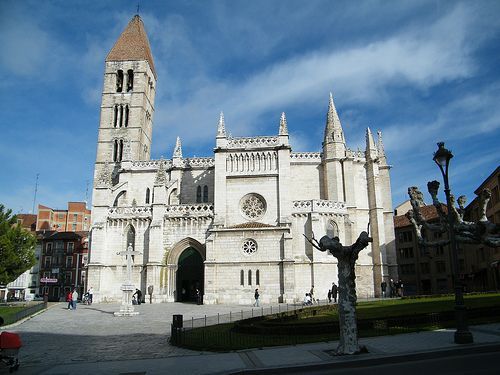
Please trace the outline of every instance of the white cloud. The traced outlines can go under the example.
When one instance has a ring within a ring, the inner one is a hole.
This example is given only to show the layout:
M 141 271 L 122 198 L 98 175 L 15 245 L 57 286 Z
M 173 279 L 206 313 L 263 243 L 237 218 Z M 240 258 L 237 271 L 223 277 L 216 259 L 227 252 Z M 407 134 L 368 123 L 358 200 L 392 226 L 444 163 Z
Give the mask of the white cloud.
M 263 112 L 279 111 L 283 108 L 300 102 L 304 106 L 317 102 L 326 102 L 326 94 L 333 88 L 336 94 L 346 103 L 375 102 L 386 95 L 386 91 L 392 85 L 426 89 L 445 82 L 469 77 L 474 72 L 475 66 L 471 57 L 473 32 L 472 27 L 474 20 L 468 17 L 468 9 L 460 4 L 442 18 L 424 28 L 420 25 L 383 40 L 342 50 L 319 51 L 300 57 L 280 62 L 243 80 L 231 81 L 223 78 L 209 79 L 203 75 L 190 87 L 192 94 L 187 100 L 176 100 L 172 98 L 158 103 L 155 123 L 157 136 L 162 140 L 168 139 L 170 143 L 175 135 L 181 134 L 185 142 L 200 142 L 213 137 L 218 111 L 222 108 L 228 116 L 228 127 L 236 136 L 249 134 L 248 128 L 255 126 Z M 168 86 L 159 86 L 160 91 L 169 90 Z

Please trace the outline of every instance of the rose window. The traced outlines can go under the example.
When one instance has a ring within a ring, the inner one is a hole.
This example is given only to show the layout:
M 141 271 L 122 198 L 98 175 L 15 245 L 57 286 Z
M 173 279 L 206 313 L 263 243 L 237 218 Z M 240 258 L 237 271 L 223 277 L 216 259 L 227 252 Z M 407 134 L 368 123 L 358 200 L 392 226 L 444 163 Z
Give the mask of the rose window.
M 266 204 L 264 200 L 260 195 L 254 194 L 248 194 L 242 198 L 240 205 L 241 205 L 241 210 L 243 215 L 248 219 L 254 221 L 260 218 L 265 214 L 266 210 Z
M 242 247 L 243 253 L 248 256 L 252 255 L 253 254 L 257 251 L 257 243 L 252 239 L 247 239 L 243 242 Z

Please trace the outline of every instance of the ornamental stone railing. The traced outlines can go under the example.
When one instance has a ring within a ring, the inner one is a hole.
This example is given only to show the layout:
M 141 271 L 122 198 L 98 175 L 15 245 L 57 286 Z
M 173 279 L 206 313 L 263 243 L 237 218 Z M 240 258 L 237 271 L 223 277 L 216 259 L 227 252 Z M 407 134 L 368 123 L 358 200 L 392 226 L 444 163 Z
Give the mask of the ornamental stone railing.
M 321 161 L 321 156 L 323 155 L 319 152 L 301 152 L 297 153 L 292 153 L 290 154 L 290 158 L 292 162 L 299 161 Z
M 292 213 L 307 213 L 311 212 L 326 213 L 346 213 L 346 206 L 344 202 L 339 202 L 327 200 L 302 200 L 298 201 L 292 201 Z
M 250 137 L 228 138 L 227 148 L 232 149 L 246 148 L 245 149 L 251 148 L 270 147 L 279 146 L 279 139 L 277 136 L 261 137 Z
M 213 217 L 214 209 L 213 204 L 182 204 L 180 205 L 171 205 L 166 207 L 165 217 L 169 218 L 182 217 Z
M 206 168 L 213 167 L 215 163 L 214 162 L 214 158 L 206 157 L 201 157 L 197 158 L 187 158 L 183 160 L 184 163 L 184 167 L 197 167 Z
M 152 210 L 150 206 L 132 206 L 130 207 L 113 207 L 108 210 L 108 217 L 111 219 L 134 218 L 152 218 Z
M 146 161 L 132 161 L 132 169 L 136 169 L 140 170 L 145 169 L 153 169 L 155 170 L 159 168 L 160 162 L 164 161 L 163 162 L 165 167 L 165 169 L 171 168 L 172 164 L 172 160 L 148 160 Z
M 350 158 L 363 159 L 365 158 L 365 154 L 364 151 L 358 150 L 360 149 L 356 150 L 347 149 L 346 152 L 346 156 Z

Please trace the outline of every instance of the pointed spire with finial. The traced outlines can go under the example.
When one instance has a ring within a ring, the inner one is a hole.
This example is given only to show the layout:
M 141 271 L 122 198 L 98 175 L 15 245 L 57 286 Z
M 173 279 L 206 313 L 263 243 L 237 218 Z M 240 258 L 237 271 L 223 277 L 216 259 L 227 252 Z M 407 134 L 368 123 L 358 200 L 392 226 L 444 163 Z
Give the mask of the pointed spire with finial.
M 173 158 L 182 158 L 182 149 L 180 137 L 177 137 L 176 142 L 175 148 L 173 154 Z
M 367 159 L 375 159 L 377 156 L 377 150 L 373 137 L 372 133 L 369 127 L 367 127 L 366 134 L 366 151 L 365 149 Z
M 217 137 L 226 137 L 225 123 L 224 116 L 223 112 L 221 111 L 220 113 L 218 125 Z
M 335 106 L 332 93 L 330 91 L 329 99 L 329 103 L 327 115 L 327 119 L 324 138 L 325 143 L 334 142 L 338 142 L 345 143 L 345 141 L 342 126 Z
M 287 121 L 286 118 L 285 112 L 282 112 L 280 120 L 279 135 L 288 135 Z
M 377 131 L 378 139 L 377 145 L 377 149 L 378 155 L 382 163 L 385 164 L 386 162 L 386 158 L 385 151 L 382 139 L 382 133 L 381 131 Z

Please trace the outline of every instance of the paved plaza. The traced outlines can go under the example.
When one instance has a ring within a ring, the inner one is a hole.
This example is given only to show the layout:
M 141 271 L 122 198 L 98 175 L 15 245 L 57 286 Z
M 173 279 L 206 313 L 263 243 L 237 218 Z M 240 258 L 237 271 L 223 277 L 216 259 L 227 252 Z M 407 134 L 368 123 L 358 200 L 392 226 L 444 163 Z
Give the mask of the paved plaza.
M 79 305 L 75 311 L 67 310 L 65 302 L 53 305 L 47 310 L 7 330 L 20 333 L 24 344 L 20 355 L 21 365 L 18 374 L 185 374 L 189 375 L 204 374 L 225 374 L 249 371 L 273 374 L 284 367 L 295 366 L 315 367 L 356 365 L 368 361 L 399 361 L 416 356 L 434 356 L 451 351 L 462 350 L 468 352 L 472 350 L 498 351 L 500 347 L 500 323 L 471 327 L 474 337 L 474 344 L 460 346 L 453 344 L 453 330 L 444 330 L 360 339 L 361 344 L 366 346 L 370 353 L 364 355 L 336 357 L 331 354 L 337 343 L 331 342 L 248 350 L 226 353 L 216 353 L 193 351 L 171 346 L 168 341 L 173 314 L 182 314 L 186 317 L 198 318 L 231 312 L 236 315 L 243 310 L 248 312 L 252 306 L 207 305 L 203 306 L 176 303 L 160 304 L 143 304 L 136 307 L 140 315 L 132 317 L 114 317 L 113 312 L 119 309 L 119 304 L 95 304 L 91 306 Z M 6 369 L 2 366 L 0 373 Z

